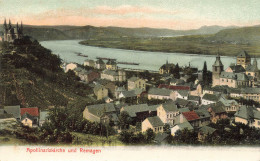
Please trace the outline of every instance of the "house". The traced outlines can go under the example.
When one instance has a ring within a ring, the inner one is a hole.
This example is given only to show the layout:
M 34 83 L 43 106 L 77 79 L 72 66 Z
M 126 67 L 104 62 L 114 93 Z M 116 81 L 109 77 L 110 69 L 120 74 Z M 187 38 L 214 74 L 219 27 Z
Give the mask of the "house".
M 194 128 L 199 127 L 200 123 L 200 118 L 196 112 L 194 111 L 191 111 L 187 112 L 183 112 L 182 114 L 185 118 Z
M 196 110 L 194 110 L 199 117 L 200 119 L 200 126 L 199 124 L 200 127 L 203 126 L 210 124 L 211 120 L 211 116 L 207 109 L 205 108 L 200 108 Z
M 163 100 L 172 99 L 173 101 L 174 97 L 174 92 L 172 90 L 161 88 L 150 88 L 148 91 L 148 97 L 149 101 L 151 99 L 158 99 Z
M 39 126 L 41 126 L 47 121 L 49 121 L 49 117 L 48 119 L 49 115 L 49 111 L 40 111 L 39 124 Z
M 196 84 L 190 91 L 190 95 L 194 96 L 198 96 L 201 97 L 203 93 L 203 89 L 201 84 Z
M 242 106 L 241 106 L 239 110 L 236 112 L 234 116 L 235 116 L 235 122 L 242 123 L 246 125 L 249 125 L 251 127 L 260 128 L 260 111 L 258 111 L 255 107 L 249 106 L 244 106 L 246 105 Z
M 248 88 L 243 88 L 242 91 L 243 98 L 247 99 L 248 100 L 252 100 L 257 102 L 260 103 L 260 88 L 254 88 L 246 87 Z
M 86 59 L 88 60 L 85 60 L 83 65 L 86 66 L 90 67 L 95 68 L 95 61 L 90 59 Z
M 188 122 L 182 122 L 184 123 L 180 123 L 175 125 L 171 128 L 171 135 L 174 136 L 175 136 L 178 131 L 181 131 L 185 129 L 189 130 L 193 130 L 194 129 L 190 123 Z
M 100 79 L 94 82 L 101 85 L 103 85 L 107 90 L 108 88 L 108 91 L 109 95 L 114 97 L 115 95 L 115 91 L 116 87 L 115 82 L 110 81 L 105 79 Z
M 171 102 L 169 102 L 162 104 L 158 107 L 157 108 L 157 116 L 161 119 L 163 123 L 166 123 L 170 125 L 173 125 L 175 121 L 175 117 L 179 115 L 180 113 L 179 109 L 178 109 L 176 104 L 175 103 L 170 101 Z
M 181 79 L 178 79 L 174 78 L 170 80 L 170 85 L 173 86 L 184 85 L 185 83 L 185 81 Z
M 96 79 L 100 78 L 100 74 L 99 73 L 92 70 L 89 71 L 85 70 L 80 70 L 82 71 L 78 71 L 76 74 L 81 80 L 82 81 L 89 83 L 90 82 L 94 81 Z
M 221 102 L 225 107 L 226 112 L 229 113 L 233 113 L 233 114 L 238 110 L 240 106 L 236 100 L 232 99 L 227 99 L 227 98 L 222 96 L 221 98 L 220 96 L 219 102 Z
M 168 89 L 174 91 L 183 91 L 181 90 L 189 91 L 190 90 L 190 86 L 184 85 L 171 85 L 161 84 L 157 87 L 159 88 L 163 88 Z
M 182 99 L 187 100 L 188 99 L 189 91 L 185 90 L 178 90 L 174 92 L 175 94 L 175 100 L 179 98 Z
M 102 59 L 98 59 L 95 63 L 95 68 L 97 69 L 101 69 L 101 70 L 106 68 L 106 66 L 103 60 Z
M 94 93 L 97 98 L 97 100 L 101 100 L 107 97 L 108 97 L 108 89 L 103 86 L 103 85 L 98 84 L 94 87 L 93 91 L 94 89 Z
M 69 70 L 73 70 L 77 68 L 79 66 L 75 63 L 71 63 L 67 64 L 65 68 L 65 72 L 68 72 Z
M 153 116 L 155 117 L 149 117 L 145 119 L 142 123 L 142 132 L 146 132 L 146 129 L 147 131 L 150 127 L 155 133 L 163 132 L 163 128 L 164 124 L 161 119 L 157 116 Z
M 145 80 L 137 77 L 132 77 L 130 78 L 129 78 L 127 82 L 128 84 L 128 90 L 137 89 L 135 88 L 143 89 L 144 92 L 146 89 L 146 84 Z
M 209 112 L 211 116 L 211 120 L 214 124 L 215 123 L 219 120 L 221 119 L 225 119 L 228 118 L 227 113 L 225 109 L 225 106 L 220 102 L 215 103 L 217 104 L 210 104 L 208 108 L 208 112 Z
M 175 102 L 178 107 L 178 108 L 182 109 L 180 108 L 187 108 L 191 110 L 193 110 L 197 108 L 197 105 L 193 102 L 183 99 L 177 98 Z
M 126 81 L 126 74 L 124 70 L 115 70 L 117 71 L 113 70 L 109 70 L 108 69 L 104 70 L 101 74 L 101 79 L 106 79 L 112 81 L 122 82 Z
M 148 106 L 147 104 L 136 104 L 138 105 L 123 106 L 120 111 L 120 113 L 124 111 L 127 112 L 132 119 L 133 120 L 135 120 L 132 122 L 140 122 L 144 121 L 147 117 L 152 117 L 157 115 L 157 108 L 159 105 Z
M 216 129 L 208 126 L 203 126 L 199 128 L 198 136 L 198 140 L 201 142 L 204 142 L 207 137 L 207 136 L 212 135 L 216 132 Z
M 124 92 L 125 91 L 127 90 L 123 87 L 116 87 L 115 92 L 115 94 L 114 94 L 117 99 L 119 98 L 120 93 Z
M 139 88 L 129 91 L 122 91 L 119 95 L 119 99 L 124 102 L 127 102 L 132 103 L 134 101 L 138 101 L 138 99 L 141 95 L 142 91 L 143 93 L 142 89 L 138 89 Z
M 208 94 L 206 93 L 202 98 L 202 105 L 206 105 L 210 104 L 215 103 L 219 100 L 219 96 L 212 94 Z
M 20 121 L 21 117 L 21 112 L 20 105 L 15 105 L 13 106 L 4 106 L 4 109 L 3 110 L 8 114 L 14 115 L 12 116 L 18 121 Z
M 37 107 L 32 107 L 30 108 L 21 108 L 21 122 L 24 126 L 33 127 L 37 127 L 39 122 L 39 111 Z
M 159 69 L 159 74 L 169 74 L 171 70 L 173 70 L 175 68 L 175 64 L 169 63 L 168 64 L 168 60 L 167 59 L 166 64 L 163 64 Z
M 116 122 L 114 123 L 118 122 L 118 119 L 117 112 L 113 103 L 106 103 L 102 104 L 99 104 L 86 106 L 85 110 L 83 112 L 83 118 L 84 118 L 90 121 L 94 122 L 103 123 L 107 123 L 111 121 Z
M 189 95 L 187 100 L 195 103 L 196 105 L 200 105 L 201 101 L 201 97 L 197 96 L 195 96 Z
M 115 61 L 116 60 L 110 59 L 109 59 L 106 64 L 106 69 L 111 70 L 116 70 L 117 69 L 117 65 Z

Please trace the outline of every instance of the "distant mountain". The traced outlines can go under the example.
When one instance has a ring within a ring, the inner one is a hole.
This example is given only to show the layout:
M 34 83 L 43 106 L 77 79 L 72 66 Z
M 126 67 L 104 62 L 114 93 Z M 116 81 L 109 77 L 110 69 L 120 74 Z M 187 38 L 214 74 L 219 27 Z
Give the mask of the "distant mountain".
M 204 26 L 198 29 L 190 30 L 176 30 L 166 29 L 144 28 L 133 28 L 111 27 L 105 27 L 83 26 L 70 26 L 66 25 L 60 26 L 40 26 L 24 25 L 24 33 L 40 41 L 47 40 L 57 40 L 80 39 L 85 39 L 108 38 L 131 37 L 173 37 L 186 35 L 209 34 L 214 34 L 220 31 L 220 30 L 232 28 L 237 28 L 234 26 L 227 27 L 217 26 Z M 0 27 L 0 33 L 4 30 Z

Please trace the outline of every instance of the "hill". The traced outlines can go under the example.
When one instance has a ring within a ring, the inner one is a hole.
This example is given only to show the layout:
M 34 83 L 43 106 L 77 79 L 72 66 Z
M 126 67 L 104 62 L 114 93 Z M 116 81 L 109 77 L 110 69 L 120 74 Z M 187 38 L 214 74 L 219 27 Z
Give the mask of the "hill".
M 234 26 L 225 27 L 219 26 L 204 26 L 198 29 L 188 30 L 174 30 L 166 29 L 144 28 L 134 28 L 112 27 L 105 27 L 83 26 L 40 26 L 24 25 L 24 34 L 30 36 L 35 39 L 39 41 L 50 40 L 58 40 L 81 39 L 91 39 L 108 38 L 131 37 L 173 37 L 186 35 L 205 34 L 214 34 L 223 29 L 232 28 L 237 28 Z M 4 30 L 0 27 L 0 34 Z
M 78 82 L 79 78 L 72 72 L 64 73 L 60 67 L 61 61 L 59 57 L 51 53 L 51 51 L 44 48 L 36 41 L 32 42 L 29 39 L 22 42 L 18 42 L 13 46 L 6 43 L 0 43 L 0 49 L 2 52 L 0 56 L 1 65 L 0 76 L 1 74 L 0 89 L 0 106 L 11 105 L 15 105 L 19 104 L 23 107 L 38 107 L 42 109 L 54 106 L 68 106 L 77 102 L 91 102 L 91 100 L 88 96 L 90 91 L 88 86 Z
M 217 33 L 212 37 L 208 40 L 214 40 L 214 41 L 231 43 L 236 44 L 259 44 L 260 42 L 260 26 L 254 26 L 252 27 L 248 27 L 233 29 L 226 29 L 221 31 Z
M 86 45 L 103 47 L 124 49 L 133 50 L 150 51 L 171 52 L 188 53 L 195 54 L 216 55 L 219 51 L 221 55 L 231 56 L 235 55 L 242 50 L 248 51 L 251 55 L 260 56 L 260 26 L 254 26 L 252 27 L 248 27 L 222 30 L 215 34 L 194 35 L 190 35 L 175 37 L 159 37 L 145 38 L 133 37 L 113 39 L 104 38 L 93 40 L 88 40 L 80 42 L 81 44 Z

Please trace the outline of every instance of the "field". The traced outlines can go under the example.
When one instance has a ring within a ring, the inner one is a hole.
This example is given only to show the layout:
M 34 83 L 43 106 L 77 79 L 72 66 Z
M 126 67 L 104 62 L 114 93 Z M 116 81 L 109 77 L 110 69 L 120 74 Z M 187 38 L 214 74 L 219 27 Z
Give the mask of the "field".
M 221 55 L 230 56 L 234 56 L 242 50 L 245 50 L 251 54 L 249 55 L 260 57 L 260 47 L 258 43 L 252 43 L 248 44 L 244 43 L 219 42 L 212 40 L 212 35 L 195 35 L 193 36 L 174 37 L 164 38 L 129 38 L 131 37 L 125 38 L 115 38 L 111 39 L 107 38 L 97 39 L 93 39 L 87 40 L 80 42 L 80 44 L 92 46 L 95 46 L 109 48 L 115 48 L 133 50 L 147 51 L 158 52 L 168 52 L 187 53 L 194 54 L 211 55 L 215 55 L 219 52 Z

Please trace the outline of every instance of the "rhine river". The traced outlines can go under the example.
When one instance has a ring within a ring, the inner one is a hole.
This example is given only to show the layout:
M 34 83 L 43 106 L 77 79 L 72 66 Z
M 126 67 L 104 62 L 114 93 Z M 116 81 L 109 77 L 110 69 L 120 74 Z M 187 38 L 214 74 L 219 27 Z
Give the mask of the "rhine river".
M 89 59 L 94 59 L 97 57 L 101 57 L 117 59 L 117 61 L 139 63 L 139 65 L 125 65 L 119 64 L 118 66 L 123 68 L 142 69 L 156 71 L 158 71 L 161 66 L 168 60 L 169 63 L 175 63 L 173 64 L 179 63 L 180 66 L 186 66 L 190 63 L 192 67 L 197 67 L 202 70 L 204 62 L 205 61 L 207 62 L 208 70 L 211 70 L 216 56 L 210 55 L 199 55 L 193 54 L 173 53 L 155 52 L 141 51 L 137 51 L 121 49 L 105 48 L 89 46 L 82 45 L 77 42 L 82 40 L 59 40 L 55 41 L 43 41 L 39 43 L 46 48 L 51 50 L 54 54 L 59 55 L 64 61 L 69 62 L 75 62 L 83 65 L 84 60 Z M 236 63 L 236 57 L 221 56 L 221 60 L 224 66 L 224 69 L 228 67 L 232 63 Z M 88 56 L 88 57 L 77 56 L 77 53 L 81 53 Z

